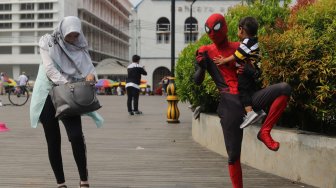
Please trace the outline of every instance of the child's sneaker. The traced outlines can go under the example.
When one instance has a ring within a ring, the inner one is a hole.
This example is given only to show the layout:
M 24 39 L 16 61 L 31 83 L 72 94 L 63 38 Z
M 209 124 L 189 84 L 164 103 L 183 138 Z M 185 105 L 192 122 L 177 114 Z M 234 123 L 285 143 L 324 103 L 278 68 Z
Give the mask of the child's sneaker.
M 255 113 L 259 114 L 258 115 L 251 123 L 252 124 L 256 123 L 267 115 L 263 110 L 261 110 Z
M 193 112 L 193 116 L 195 120 L 199 118 L 201 111 L 201 106 L 197 106 L 194 110 Z
M 258 115 L 256 112 L 252 111 L 248 112 L 244 118 L 244 122 L 240 125 L 241 130 L 242 129 L 250 125 L 251 123 Z

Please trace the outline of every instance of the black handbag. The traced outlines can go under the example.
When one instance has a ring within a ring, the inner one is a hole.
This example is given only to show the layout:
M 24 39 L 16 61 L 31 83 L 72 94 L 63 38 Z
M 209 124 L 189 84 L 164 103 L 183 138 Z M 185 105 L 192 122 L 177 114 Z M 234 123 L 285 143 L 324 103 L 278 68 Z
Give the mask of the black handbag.
M 95 82 L 91 81 L 86 81 L 84 79 L 76 82 L 68 83 L 60 85 L 53 84 L 52 88 L 49 94 L 50 94 L 55 110 L 56 110 L 55 117 L 60 118 L 67 116 L 72 116 L 81 115 L 86 113 L 95 111 L 102 107 L 97 99 L 95 87 Z M 78 68 L 67 53 L 63 49 L 60 45 L 60 47 L 63 51 L 71 61 L 79 74 L 82 75 L 81 71 Z

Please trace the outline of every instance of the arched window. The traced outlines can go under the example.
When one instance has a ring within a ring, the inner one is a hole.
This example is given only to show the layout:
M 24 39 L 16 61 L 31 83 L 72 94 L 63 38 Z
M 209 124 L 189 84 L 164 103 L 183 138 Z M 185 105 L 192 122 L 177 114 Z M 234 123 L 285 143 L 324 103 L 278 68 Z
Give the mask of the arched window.
M 169 20 L 165 17 L 162 17 L 158 19 L 156 26 L 157 43 L 169 43 L 170 39 L 170 24 Z
M 198 39 L 198 21 L 193 17 L 188 17 L 185 21 L 184 27 L 185 37 L 185 43 L 194 42 Z

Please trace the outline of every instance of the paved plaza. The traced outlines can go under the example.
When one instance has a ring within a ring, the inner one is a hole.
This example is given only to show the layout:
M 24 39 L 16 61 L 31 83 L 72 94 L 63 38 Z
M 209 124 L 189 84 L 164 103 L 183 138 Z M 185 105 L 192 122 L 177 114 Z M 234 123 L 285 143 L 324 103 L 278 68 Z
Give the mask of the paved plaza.
M 91 187 L 96 188 L 183 188 L 232 188 L 228 172 L 227 159 L 220 155 L 210 151 L 193 141 L 191 134 L 191 111 L 187 108 L 188 104 L 179 103 L 180 114 L 180 124 L 166 124 L 166 115 L 167 103 L 164 96 L 140 96 L 140 109 L 144 114 L 140 116 L 129 116 L 126 107 L 126 96 L 99 96 L 103 108 L 98 110 L 105 119 L 105 127 L 97 129 L 89 117 L 83 117 L 83 125 L 87 146 L 89 177 Z M 0 121 L 5 122 L 10 131 L 6 132 L 0 132 L 0 188 L 55 188 L 56 183 L 48 159 L 46 145 L 42 125 L 36 129 L 30 128 L 29 117 L 29 102 L 24 106 L 20 107 L 8 105 L 0 108 Z M 269 174 L 245 165 L 243 165 L 244 188 L 297 188 L 301 187 L 310 188 L 311 186 L 295 183 L 290 180 Z M 62 149 L 65 174 L 68 187 L 73 188 L 78 187 L 79 179 L 72 153 L 64 128 L 62 126 Z M 0 96 L 5 104 L 6 102 L 5 96 Z

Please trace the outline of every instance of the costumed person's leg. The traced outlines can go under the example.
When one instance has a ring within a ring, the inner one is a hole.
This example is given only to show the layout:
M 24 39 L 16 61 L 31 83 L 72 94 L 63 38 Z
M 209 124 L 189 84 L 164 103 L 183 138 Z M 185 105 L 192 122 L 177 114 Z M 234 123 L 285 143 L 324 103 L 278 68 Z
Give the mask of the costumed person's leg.
M 276 122 L 277 122 L 284 111 L 287 105 L 287 102 L 289 97 L 285 95 L 280 95 L 282 96 L 277 97 L 274 101 L 270 108 L 268 115 L 265 120 L 259 132 L 257 138 L 261 141 L 271 150 L 276 151 L 278 150 L 280 146 L 279 142 L 274 141 L 271 136 L 270 133 L 272 129 Z
M 286 83 L 278 83 L 280 84 L 275 84 L 268 87 L 257 92 L 253 97 L 255 106 L 258 108 L 264 109 L 269 107 L 269 111 L 267 116 L 257 136 L 257 138 L 265 144 L 269 149 L 273 151 L 277 151 L 280 146 L 279 142 L 274 141 L 270 133 L 273 127 L 279 119 L 286 107 L 291 91 L 291 87 Z
M 55 111 L 55 109 L 52 103 L 50 96 L 48 96 L 40 116 L 40 120 L 43 126 L 48 147 L 48 154 L 50 163 L 56 179 L 58 185 L 59 184 L 63 184 L 65 181 L 62 159 L 61 148 L 61 135 L 58 121 L 59 120 L 54 117 Z
M 242 172 L 240 160 L 241 147 L 243 135 L 243 130 L 238 127 L 242 122 L 242 118 L 244 114 L 244 111 L 239 99 L 239 95 L 225 94 L 221 94 L 221 98 L 220 102 L 218 106 L 217 112 L 221 120 L 221 124 L 223 131 L 225 144 L 229 159 L 228 164 L 229 172 L 233 188 L 243 188 L 243 183 Z
M 62 118 L 62 121 L 66 129 L 68 136 L 68 138 L 71 143 L 74 158 L 77 166 L 81 181 L 88 181 L 87 159 L 86 146 L 84 136 L 82 129 L 81 118 L 80 116 L 75 116 L 71 117 L 66 117 Z

